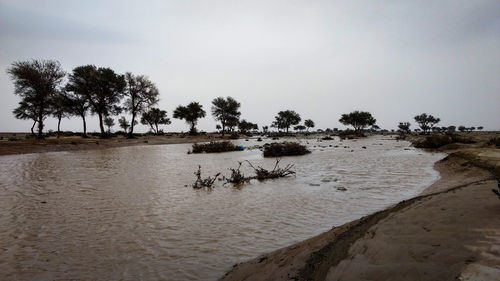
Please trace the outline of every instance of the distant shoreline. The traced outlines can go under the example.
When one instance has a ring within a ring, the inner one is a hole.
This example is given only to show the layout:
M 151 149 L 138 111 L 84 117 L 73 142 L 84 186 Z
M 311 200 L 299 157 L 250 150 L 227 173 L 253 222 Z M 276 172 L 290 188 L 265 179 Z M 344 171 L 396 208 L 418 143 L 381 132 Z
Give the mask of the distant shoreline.
M 179 134 L 170 134 L 162 136 L 152 135 L 139 137 L 130 139 L 123 137 L 117 137 L 106 139 L 102 139 L 97 137 L 83 138 L 78 136 L 64 137 L 57 138 L 53 137 L 40 140 L 32 139 L 12 141 L 8 141 L 5 136 L 0 143 L 0 156 L 7 155 L 64 151 L 91 150 L 121 147 L 144 145 L 175 144 L 202 142 L 217 140 L 222 140 L 219 134 L 202 134 L 194 136 Z M 29 135 L 25 133 L 15 133 L 18 136 Z M 0 135 L 7 135 L 12 133 L 0 133 Z

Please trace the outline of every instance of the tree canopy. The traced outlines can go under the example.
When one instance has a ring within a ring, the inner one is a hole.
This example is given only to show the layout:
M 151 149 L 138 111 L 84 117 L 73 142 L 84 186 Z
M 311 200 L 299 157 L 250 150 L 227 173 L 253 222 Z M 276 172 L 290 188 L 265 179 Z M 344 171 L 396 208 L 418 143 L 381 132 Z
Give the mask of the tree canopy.
M 425 112 L 421 114 L 414 117 L 415 121 L 417 122 L 424 133 L 426 133 L 435 125 L 440 122 L 440 119 L 433 116 L 429 114 L 428 116 Z
M 131 113 L 132 117 L 130 126 L 129 137 L 132 136 L 137 115 L 144 112 L 148 108 L 158 103 L 159 99 L 159 92 L 155 84 L 150 81 L 147 77 L 143 75 L 135 76 L 132 73 L 128 72 L 125 75 L 126 86 L 124 93 L 127 99 L 126 99 L 124 107 L 127 111 Z
M 198 119 L 202 118 L 206 116 L 206 112 L 203 109 L 202 105 L 201 105 L 197 102 L 192 102 L 185 106 L 179 105 L 175 110 L 173 114 L 173 117 L 177 119 L 185 120 L 190 126 L 190 134 L 196 134 L 196 125 L 198 121 Z
M 375 125 L 376 121 L 376 119 L 370 114 L 372 113 L 361 111 L 353 111 L 353 112 L 346 114 L 342 114 L 340 120 L 339 118 L 339 122 L 345 125 L 351 125 L 354 129 L 354 130 L 358 132 L 369 126 L 371 126 Z
M 407 134 L 411 132 L 410 127 L 411 124 L 408 122 L 400 122 L 398 125 L 398 131 L 402 133 Z
M 308 132 L 309 128 L 314 128 L 315 126 L 315 125 L 314 121 L 310 119 L 306 119 L 304 122 L 304 125 L 307 129 Z
M 286 133 L 287 132 L 291 126 L 299 124 L 301 120 L 301 118 L 299 114 L 292 110 L 286 110 L 284 111 L 280 111 L 276 117 L 275 115 L 275 121 L 273 122 L 273 126 L 278 128 L 279 129 L 286 129 Z
M 69 80 L 66 89 L 78 95 L 86 97 L 89 103 L 92 114 L 97 114 L 99 118 L 99 123 L 101 132 L 101 136 L 105 134 L 103 121 L 106 116 L 116 115 L 120 113 L 122 109 L 118 104 L 121 100 L 126 83 L 123 75 L 116 74 L 111 68 L 98 68 L 93 65 L 87 65 L 85 66 L 80 66 L 73 69 L 73 73 L 69 76 Z
M 54 101 L 54 96 L 56 96 L 60 90 L 60 85 L 65 74 L 58 61 L 50 60 L 33 60 L 29 61 L 22 61 L 14 62 L 7 71 L 14 83 L 15 88 L 14 93 L 22 98 L 18 107 L 14 111 L 15 118 L 28 119 L 32 119 L 38 123 L 38 138 L 43 138 L 44 119 L 51 114 L 52 105 Z
M 235 122 L 237 125 L 241 112 L 239 111 L 240 105 L 234 98 L 230 97 L 225 98 L 221 97 L 217 97 L 212 101 L 212 105 L 211 110 L 214 119 L 221 122 L 222 130 L 222 136 L 226 131 L 226 127 L 228 126 L 228 122 L 233 128 Z
M 166 125 L 171 124 L 171 120 L 167 117 L 167 111 L 163 110 L 161 110 L 158 108 L 152 108 L 142 114 L 141 120 L 141 124 L 145 125 L 149 125 L 151 129 L 154 133 L 158 133 L 160 132 L 159 127 L 159 125 Z

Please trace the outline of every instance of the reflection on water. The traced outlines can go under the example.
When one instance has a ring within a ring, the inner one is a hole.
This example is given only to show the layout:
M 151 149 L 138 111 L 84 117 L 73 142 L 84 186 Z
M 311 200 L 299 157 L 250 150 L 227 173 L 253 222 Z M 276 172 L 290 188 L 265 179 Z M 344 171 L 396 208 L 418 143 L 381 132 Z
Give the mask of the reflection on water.
M 307 141 L 314 153 L 304 156 L 282 158 L 282 164 L 295 163 L 297 176 L 264 182 L 253 181 L 240 189 L 218 182 L 214 191 L 196 190 L 186 186 L 194 181 L 193 173 L 199 163 L 205 176 L 221 171 L 228 175 L 228 167 L 237 167 L 237 161 L 247 160 L 271 168 L 275 159 L 263 159 L 258 149 L 219 154 L 186 155 L 190 144 L 116 148 L 104 150 L 48 153 L 7 156 L 0 157 L 0 276 L 2 280 L 44 280 L 65 279 L 88 280 L 215 280 L 234 264 L 326 231 L 332 227 L 360 217 L 417 194 L 439 176 L 431 166 L 444 155 L 427 153 L 408 147 L 409 143 L 374 137 L 365 140 L 335 141 Z M 251 140 L 237 142 L 246 146 L 261 144 Z

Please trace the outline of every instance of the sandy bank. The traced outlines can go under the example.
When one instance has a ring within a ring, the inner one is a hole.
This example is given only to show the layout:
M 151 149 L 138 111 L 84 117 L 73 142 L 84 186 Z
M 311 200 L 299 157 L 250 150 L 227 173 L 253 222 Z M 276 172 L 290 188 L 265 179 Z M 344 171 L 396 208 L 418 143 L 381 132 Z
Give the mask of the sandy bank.
M 59 151 L 67 151 L 101 149 L 120 147 L 143 145 L 173 144 L 203 142 L 214 140 L 220 140 L 219 134 L 208 134 L 193 136 L 183 136 L 175 134 L 170 136 L 145 136 L 132 139 L 128 139 L 124 137 L 117 137 L 109 139 L 72 137 L 62 137 L 58 139 L 54 137 L 41 140 L 32 139 L 28 140 L 7 141 L 5 137 L 0 143 L 0 155 L 7 155 L 31 153 L 37 153 Z
M 307 240 L 234 266 L 221 280 L 471 280 L 500 280 L 500 200 L 490 191 L 498 185 L 491 172 L 496 170 L 500 161 L 499 150 L 485 148 L 458 152 L 437 163 L 435 167 L 441 174 L 441 179 L 425 190 L 421 196 L 400 203 L 388 209 L 346 224 Z M 478 168 L 478 164 L 489 169 Z

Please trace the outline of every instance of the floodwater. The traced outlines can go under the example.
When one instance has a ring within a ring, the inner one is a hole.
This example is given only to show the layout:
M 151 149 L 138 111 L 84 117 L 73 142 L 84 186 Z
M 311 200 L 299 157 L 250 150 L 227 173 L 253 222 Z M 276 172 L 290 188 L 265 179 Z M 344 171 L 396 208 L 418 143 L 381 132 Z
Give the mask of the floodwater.
M 305 239 L 418 194 L 440 176 L 431 166 L 445 155 L 425 152 L 409 147 L 409 143 L 378 136 L 360 140 L 331 141 L 303 140 L 314 152 L 304 156 L 282 158 L 280 165 L 295 164 L 296 176 L 262 182 L 254 181 L 237 188 L 217 180 L 214 190 L 195 190 L 190 187 L 195 178 L 194 173 L 200 164 L 204 177 L 220 172 L 228 176 L 230 167 L 237 167 L 239 161 L 248 160 L 255 165 L 272 168 L 276 160 L 263 158 L 259 149 L 217 154 L 186 154 L 191 144 L 125 147 L 111 149 L 0 156 L 0 280 L 216 280 L 234 264 Z M 251 139 L 236 142 L 246 146 L 262 144 Z M 246 174 L 251 174 L 251 170 L 244 165 Z

